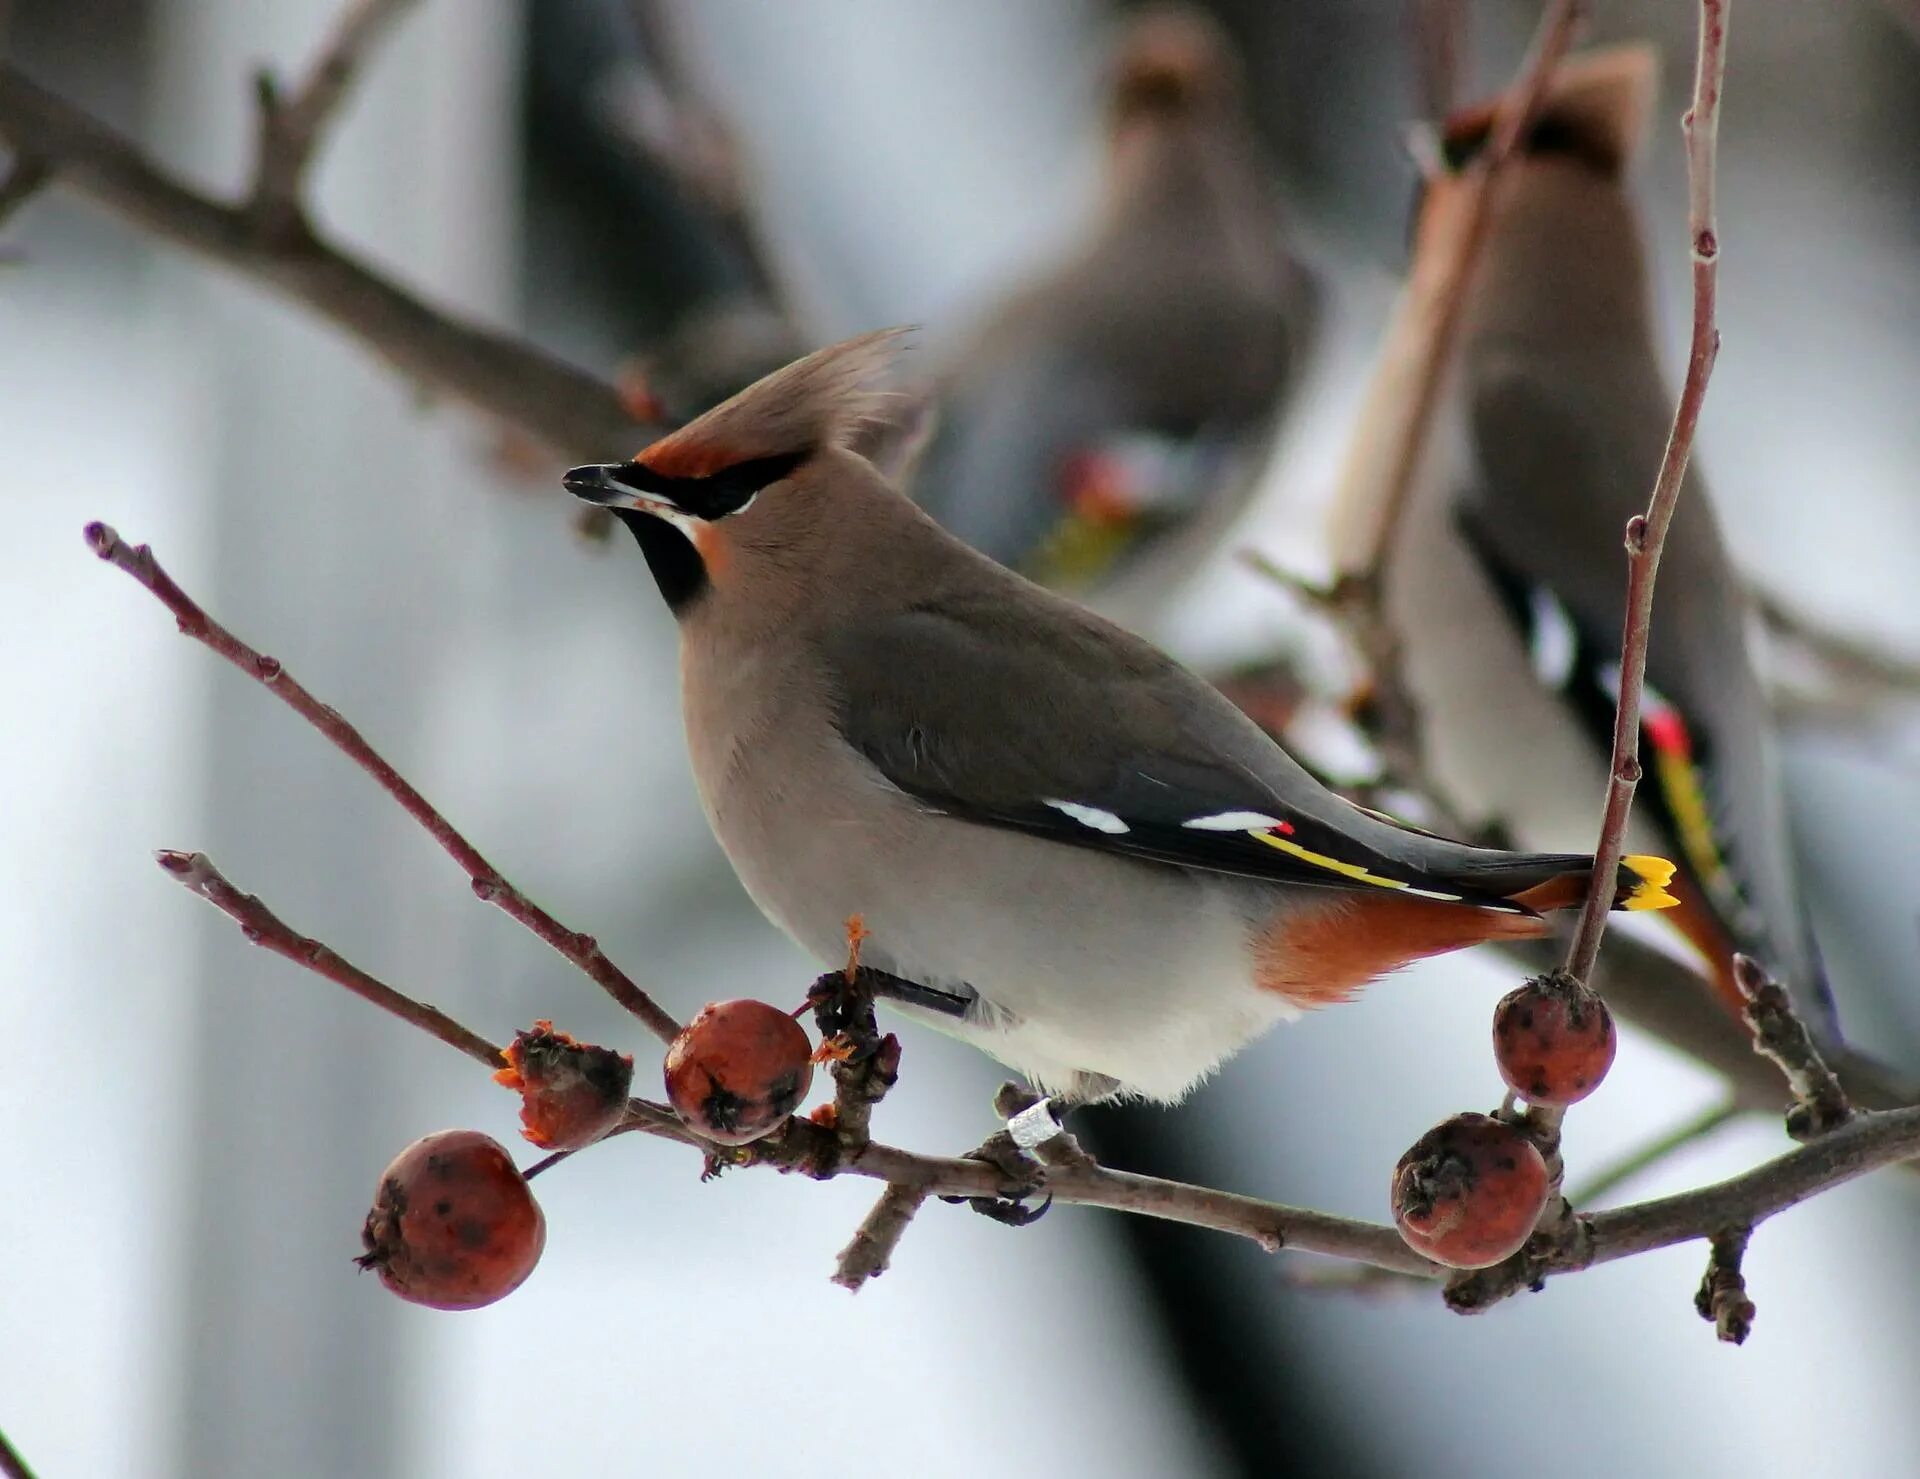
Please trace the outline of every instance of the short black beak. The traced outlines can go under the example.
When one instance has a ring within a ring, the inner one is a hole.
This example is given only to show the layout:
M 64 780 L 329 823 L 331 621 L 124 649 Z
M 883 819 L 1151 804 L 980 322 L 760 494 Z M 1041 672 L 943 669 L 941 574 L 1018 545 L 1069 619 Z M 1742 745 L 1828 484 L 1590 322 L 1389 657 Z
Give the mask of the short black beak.
M 633 490 L 622 485 L 614 477 L 618 464 L 580 465 L 566 472 L 562 480 L 566 490 L 586 502 L 603 506 L 632 505 Z

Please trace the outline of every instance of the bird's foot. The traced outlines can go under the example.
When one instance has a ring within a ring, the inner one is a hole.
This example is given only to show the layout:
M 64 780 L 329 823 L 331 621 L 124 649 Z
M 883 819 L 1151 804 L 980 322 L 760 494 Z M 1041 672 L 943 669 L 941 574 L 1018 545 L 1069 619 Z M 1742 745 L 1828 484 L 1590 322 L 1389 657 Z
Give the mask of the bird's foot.
M 1012 1226 L 1026 1226 L 1043 1216 L 1053 1201 L 1050 1193 L 1035 1207 L 1029 1200 L 1044 1191 L 1048 1169 L 1091 1164 L 1092 1158 L 1062 1126 L 1061 1117 L 1069 1106 L 1066 1101 L 1037 1094 L 1021 1085 L 1006 1083 L 995 1096 L 995 1108 L 1007 1124 L 964 1158 L 984 1161 L 1000 1171 L 1005 1181 L 999 1196 L 946 1199 L 967 1202 L 976 1212 Z
M 1018 1145 L 1010 1129 L 1003 1129 L 990 1136 L 978 1147 L 961 1158 L 985 1162 L 1000 1173 L 1002 1180 L 998 1193 L 994 1196 L 942 1198 L 953 1203 L 966 1203 L 977 1213 L 1011 1226 L 1024 1226 L 1038 1220 L 1051 1206 L 1050 1194 L 1036 1206 L 1029 1200 L 1044 1190 L 1045 1167 Z
M 1093 1164 L 1093 1158 L 1064 1126 L 1065 1115 L 1078 1106 L 1077 1100 L 1060 1095 L 1042 1096 L 1023 1086 L 1009 1082 L 1003 1084 L 995 1096 L 995 1109 L 1006 1121 L 1005 1133 L 1019 1150 L 1044 1166 L 1065 1167 Z

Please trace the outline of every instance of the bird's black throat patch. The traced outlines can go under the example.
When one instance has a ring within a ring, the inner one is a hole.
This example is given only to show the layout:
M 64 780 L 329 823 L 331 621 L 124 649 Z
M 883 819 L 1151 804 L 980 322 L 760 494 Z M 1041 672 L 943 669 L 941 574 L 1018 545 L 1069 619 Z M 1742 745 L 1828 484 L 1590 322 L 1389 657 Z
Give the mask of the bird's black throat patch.
M 612 509 L 612 513 L 635 537 L 663 599 L 677 618 L 711 587 L 704 560 L 688 538 L 664 519 L 632 509 Z

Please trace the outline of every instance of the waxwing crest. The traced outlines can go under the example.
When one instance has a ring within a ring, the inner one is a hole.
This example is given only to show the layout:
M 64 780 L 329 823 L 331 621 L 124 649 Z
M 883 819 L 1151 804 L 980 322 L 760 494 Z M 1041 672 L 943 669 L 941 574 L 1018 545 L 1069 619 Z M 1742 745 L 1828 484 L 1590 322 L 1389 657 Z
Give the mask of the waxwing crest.
M 876 331 L 821 349 L 769 375 L 639 453 L 633 461 L 664 477 L 705 479 L 737 464 L 770 459 L 803 459 L 829 446 L 851 446 L 875 424 L 887 421 L 891 395 L 871 388 L 904 346 L 909 329 L 897 327 Z
M 1583 53 L 1564 62 L 1554 77 L 1526 142 L 1527 152 L 1571 154 L 1610 174 L 1623 174 L 1639 153 L 1658 82 L 1658 53 L 1649 43 L 1632 43 Z M 1493 123 L 1495 99 L 1462 108 L 1447 120 L 1442 139 L 1449 158 L 1462 159 L 1484 142 Z
M 1227 36 L 1209 14 L 1185 4 L 1163 4 L 1137 14 L 1119 38 L 1111 68 L 1109 89 L 1114 120 L 1123 121 L 1144 115 L 1182 113 L 1227 102 L 1237 95 L 1241 84 L 1237 61 Z

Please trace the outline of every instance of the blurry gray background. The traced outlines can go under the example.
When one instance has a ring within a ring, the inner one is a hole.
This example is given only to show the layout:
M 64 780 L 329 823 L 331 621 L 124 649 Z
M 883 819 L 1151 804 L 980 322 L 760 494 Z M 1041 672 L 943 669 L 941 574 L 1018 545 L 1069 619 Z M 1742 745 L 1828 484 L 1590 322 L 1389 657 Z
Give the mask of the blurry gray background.
M 346 712 L 516 880 L 683 1012 L 717 995 L 795 996 L 811 970 L 738 893 L 700 818 L 682 758 L 671 626 L 631 549 L 583 546 L 550 479 L 503 472 L 487 427 L 433 408 L 337 334 L 54 193 L 6 231 L 26 262 L 0 271 L 0 838 L 0 1423 L 44 1475 L 331 1476 L 895 1471 L 1145 1475 L 1326 1470 L 1437 1475 L 1906 1473 L 1916 1461 L 1916 1199 L 1905 1177 L 1851 1186 L 1765 1226 L 1747 1259 L 1760 1321 L 1746 1349 L 1719 1349 L 1689 1307 L 1701 1251 L 1690 1247 L 1601 1269 L 1466 1322 L 1429 1303 L 1372 1303 L 1289 1290 L 1276 1263 L 1221 1239 L 1065 1208 L 1023 1233 L 936 1205 L 912 1229 L 891 1273 L 853 1301 L 825 1280 L 872 1189 L 743 1174 L 701 1187 L 688 1155 L 634 1136 L 544 1179 L 550 1248 L 529 1286 L 494 1309 L 451 1317 L 400 1305 L 348 1264 L 378 1168 L 408 1139 L 449 1124 L 513 1134 L 513 1103 L 450 1053 L 257 950 L 157 873 L 150 848 L 201 847 L 295 924 L 497 1037 L 537 1015 L 653 1056 L 638 1032 L 537 942 L 482 906 L 422 834 L 292 716 L 177 635 L 151 599 L 89 559 L 79 529 L 96 516 L 145 541 L 208 606 Z M 1722 139 L 1723 355 L 1709 401 L 1702 454 L 1739 550 L 1779 590 L 1898 649 L 1920 650 L 1920 50 L 1881 6 L 1737 5 Z M 817 337 L 914 320 L 934 343 L 1065 234 L 1089 198 L 1104 5 L 1020 0 L 686 0 L 666 7 L 685 68 L 741 132 L 769 242 Z M 608 370 L 702 286 L 710 260 L 582 211 L 595 179 L 538 79 L 603 17 L 593 0 L 428 0 L 371 68 L 316 173 L 318 215 L 345 240 L 431 296 Z M 1485 1014 L 1509 980 L 1494 962 L 1426 964 L 1244 1054 L 1186 1107 L 1096 1125 L 1118 1157 L 1328 1209 L 1380 1218 L 1393 1158 L 1436 1118 L 1493 1100 Z M 1393 0 L 1245 0 L 1216 7 L 1237 30 L 1303 228 L 1339 293 L 1335 333 L 1302 430 L 1245 540 L 1308 540 L 1402 259 L 1411 174 L 1397 141 L 1415 98 L 1403 6 Z M 26 0 L 13 6 L 12 55 L 50 87 L 107 115 L 208 189 L 236 189 L 250 157 L 249 68 L 299 69 L 334 13 L 333 0 Z M 1915 1066 L 1920 783 L 1912 754 L 1823 739 L 1791 755 L 1824 940 L 1856 1035 Z M 1598 38 L 1652 35 L 1671 61 L 1654 156 L 1642 177 L 1676 346 L 1686 293 L 1676 116 L 1692 59 L 1691 4 L 1599 2 Z M 1604 1091 L 1569 1120 L 1575 1173 L 1713 1099 L 1706 1077 L 1633 1035 Z M 914 1031 L 882 1135 L 947 1152 L 985 1133 L 994 1065 Z M 1220 574 L 1174 630 L 1195 647 L 1279 636 L 1287 613 L 1255 584 Z M 1648 1194 L 1733 1172 L 1781 1146 L 1770 1125 L 1731 1129 L 1636 1184 Z M 1475 86 L 1507 75 L 1535 7 L 1474 4 Z

